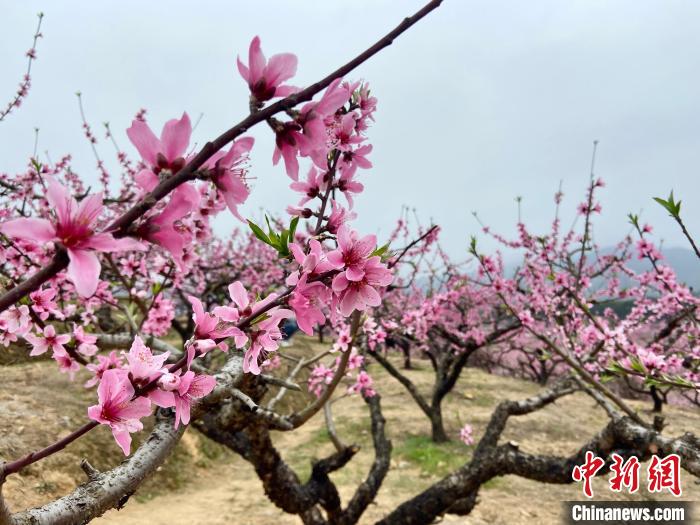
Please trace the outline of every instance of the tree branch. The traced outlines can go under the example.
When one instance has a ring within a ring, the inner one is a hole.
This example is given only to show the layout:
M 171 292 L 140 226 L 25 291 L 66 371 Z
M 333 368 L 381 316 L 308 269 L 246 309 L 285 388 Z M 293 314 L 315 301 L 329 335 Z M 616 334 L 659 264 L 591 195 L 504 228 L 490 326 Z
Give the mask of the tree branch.
M 289 415 L 288 420 L 292 423 L 293 428 L 297 428 L 303 424 L 319 411 L 330 398 L 344 375 L 351 352 L 356 343 L 356 339 L 360 324 L 361 315 L 361 311 L 355 311 L 352 315 L 350 331 L 351 337 L 351 341 L 347 349 L 342 355 L 336 371 L 331 381 L 321 395 L 314 402 L 307 406 L 299 412 Z
M 381 411 L 381 398 L 378 393 L 373 396 L 364 399 L 370 410 L 371 422 L 371 431 L 375 453 L 372 465 L 365 480 L 359 485 L 343 513 L 343 519 L 342 524 L 356 524 L 365 510 L 375 499 L 389 468 L 392 449 L 391 441 L 386 438 L 385 427 L 386 422 Z
M 401 383 L 406 389 L 424 413 L 430 418 L 431 408 L 427 402 L 409 378 L 405 376 L 391 364 L 389 360 L 382 356 L 380 352 L 376 351 L 370 353 L 375 360 L 391 375 Z

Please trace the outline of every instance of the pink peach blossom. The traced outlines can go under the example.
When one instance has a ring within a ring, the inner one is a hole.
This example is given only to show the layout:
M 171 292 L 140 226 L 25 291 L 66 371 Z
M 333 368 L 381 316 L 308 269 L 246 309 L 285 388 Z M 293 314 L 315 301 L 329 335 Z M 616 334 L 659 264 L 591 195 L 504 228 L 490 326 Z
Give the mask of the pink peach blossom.
M 257 35 L 251 42 L 249 49 L 249 56 L 248 65 L 243 64 L 239 57 L 237 61 L 238 70 L 243 78 L 248 84 L 250 90 L 257 102 L 263 102 L 276 97 L 284 97 L 296 91 L 295 87 L 283 85 L 283 82 L 295 76 L 297 65 L 297 57 L 290 53 L 275 54 L 267 61 L 261 49 L 260 39 Z
M 392 272 L 382 263 L 379 256 L 375 256 L 368 259 L 363 268 L 363 276 L 361 280 L 352 281 L 347 278 L 347 272 L 338 274 L 333 280 L 332 285 L 333 291 L 338 294 L 340 311 L 343 316 L 348 316 L 355 310 L 363 311 L 370 307 L 375 307 L 381 305 L 381 297 L 376 288 L 388 286 L 393 280 Z
M 248 154 L 253 146 L 255 140 L 251 137 L 242 137 L 234 142 L 228 152 L 216 154 L 204 165 L 212 170 L 211 180 L 221 193 L 228 208 L 238 218 L 243 220 L 238 211 L 238 207 L 245 202 L 249 195 L 250 191 L 243 178 L 245 171 L 241 166 L 248 158 Z
M 372 235 L 368 235 L 360 239 L 356 231 L 351 230 L 348 226 L 344 225 L 339 228 L 337 235 L 338 248 L 328 253 L 327 260 L 337 268 L 344 268 L 343 274 L 348 281 L 360 281 L 364 276 L 364 267 L 368 257 L 372 252 L 376 245 L 376 236 Z
M 180 119 L 170 119 L 163 127 L 160 139 L 156 137 L 146 122 L 136 118 L 126 132 L 131 142 L 137 149 L 148 168 L 140 171 L 135 178 L 144 191 L 152 191 L 159 182 L 158 174 L 163 170 L 167 170 L 174 174 L 184 167 L 186 163 L 185 155 L 189 144 L 192 128 L 189 117 L 185 111 Z
M 54 325 L 48 325 L 44 327 L 42 332 L 37 336 L 31 333 L 26 334 L 25 338 L 33 347 L 33 348 L 29 355 L 34 356 L 40 355 L 49 350 L 53 352 L 65 352 L 64 345 L 71 341 L 71 337 L 67 334 L 63 334 L 57 335 Z
M 151 349 L 147 347 L 139 336 L 136 336 L 126 357 L 127 363 L 127 369 L 131 376 L 132 380 L 138 383 L 147 383 L 163 374 L 163 368 L 166 361 L 170 354 L 167 351 L 157 355 L 153 355 Z
M 59 242 L 66 248 L 70 262 L 67 270 L 68 276 L 75 286 L 79 296 L 90 297 L 96 292 L 101 266 L 96 252 L 109 252 L 144 249 L 142 245 L 132 238 L 115 239 L 111 233 L 94 233 L 93 226 L 103 209 L 101 193 L 87 196 L 78 204 L 65 187 L 52 178 L 47 176 L 47 201 L 56 214 L 56 222 L 38 218 L 24 218 L 16 219 L 0 224 L 0 231 L 10 237 L 41 243 L 52 242 Z
M 130 453 L 131 433 L 144 429 L 140 419 L 151 414 L 151 401 L 144 397 L 133 398 L 135 391 L 124 370 L 116 369 L 109 369 L 104 372 L 98 387 L 98 404 L 88 408 L 88 415 L 90 419 L 109 426 L 115 440 L 126 456 Z
M 73 334 L 77 344 L 77 351 L 87 357 L 93 357 L 99 350 L 95 343 L 97 342 L 97 337 L 91 334 L 85 332 L 84 328 L 78 325 L 74 325 Z
M 148 219 L 138 228 L 137 233 L 140 237 L 161 246 L 169 252 L 180 270 L 184 270 L 187 266 L 184 260 L 184 251 L 190 240 L 187 234 L 180 231 L 177 225 L 178 221 L 196 209 L 199 204 L 200 195 L 190 184 L 182 184 L 173 192 L 172 196 L 162 212 Z
M 31 319 L 28 305 L 21 305 L 19 306 L 14 306 L 5 311 L 0 314 L 0 320 L 4 322 L 4 328 L 9 332 L 14 334 L 23 335 L 28 329 L 31 323 Z
M 298 281 L 289 301 L 289 305 L 294 312 L 299 328 L 308 335 L 313 335 L 313 329 L 314 325 L 325 323 L 325 316 L 323 312 L 323 307 L 330 302 L 331 293 L 327 286 L 318 281 L 310 283 L 307 282 L 308 274 L 303 274 Z
M 195 375 L 193 371 L 188 371 L 181 376 L 179 384 L 176 389 L 172 391 L 174 398 L 174 404 L 176 413 L 175 422 L 175 428 L 177 428 L 181 422 L 185 425 L 189 423 L 191 407 L 194 401 L 202 398 L 210 393 L 216 385 L 216 380 L 213 376 L 205 375 Z
M 250 345 L 245 353 L 243 363 L 243 372 L 256 375 L 260 374 L 259 358 L 263 353 L 263 361 L 266 353 L 275 351 L 279 346 L 279 342 L 282 338 L 282 334 L 279 327 L 281 321 L 292 316 L 291 310 L 273 308 L 266 313 L 269 317 L 253 326 L 250 335 Z

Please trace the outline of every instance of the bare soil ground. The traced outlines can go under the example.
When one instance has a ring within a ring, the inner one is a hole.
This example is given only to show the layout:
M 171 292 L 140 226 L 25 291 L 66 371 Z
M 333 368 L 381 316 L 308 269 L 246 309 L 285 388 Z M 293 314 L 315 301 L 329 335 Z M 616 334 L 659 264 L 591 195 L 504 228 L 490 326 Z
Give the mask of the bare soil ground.
M 277 509 L 267 500 L 251 465 L 191 430 L 184 437 L 175 454 L 121 511 L 112 510 L 94 524 L 212 525 L 236 523 L 255 524 L 299 524 L 300 520 Z M 487 374 L 477 369 L 467 369 L 445 404 L 446 427 L 454 442 L 436 446 L 429 441 L 429 423 L 400 385 L 374 364 L 370 369 L 381 395 L 388 433 L 394 447 L 391 469 L 375 502 L 366 512 L 361 523 L 372 523 L 400 503 L 468 461 L 472 450 L 456 440 L 460 427 L 470 422 L 478 440 L 494 407 L 502 400 L 524 398 L 539 391 L 537 384 Z M 0 367 L 0 458 L 13 458 L 65 434 L 84 421 L 86 405 L 93 403 L 94 391 L 85 391 L 58 374 L 51 363 L 34 363 Z M 469 517 L 446 516 L 443 523 L 502 524 L 560 524 L 560 501 L 583 499 L 579 485 L 546 485 L 511 476 L 495 479 L 482 488 L 478 505 Z M 40 504 L 67 492 L 85 479 L 78 465 L 83 457 L 100 469 L 118 463 L 122 458 L 107 429 L 100 428 L 55 456 L 8 480 L 4 492 L 12 510 Z M 512 419 L 503 439 L 517 441 L 524 450 L 547 454 L 570 454 L 606 424 L 606 416 L 586 395 L 576 393 L 532 415 Z M 360 444 L 361 450 L 345 469 L 332 475 L 346 502 L 367 472 L 373 457 L 366 406 L 358 398 L 344 397 L 332 405 L 339 435 L 345 442 Z M 275 434 L 275 443 L 303 480 L 308 477 L 310 462 L 331 452 L 322 415 L 318 415 L 296 432 Z M 700 430 L 700 410 L 667 407 L 668 434 Z M 604 478 L 595 481 L 596 499 L 670 499 L 642 491 L 633 496 L 611 494 Z M 416 360 L 417 369 L 406 373 L 426 391 L 433 377 L 428 362 Z M 682 472 L 683 500 L 700 501 L 700 486 L 690 476 Z M 301 339 L 296 349 L 304 353 L 312 343 Z M 289 400 L 286 406 L 300 404 L 304 399 Z M 649 407 L 632 401 L 643 412 Z

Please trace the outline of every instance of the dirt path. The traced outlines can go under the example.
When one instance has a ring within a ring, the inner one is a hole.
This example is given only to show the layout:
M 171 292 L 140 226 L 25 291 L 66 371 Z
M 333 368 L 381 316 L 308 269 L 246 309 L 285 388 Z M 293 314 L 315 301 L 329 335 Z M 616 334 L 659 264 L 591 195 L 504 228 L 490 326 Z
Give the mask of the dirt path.
M 130 502 L 121 511 L 111 510 L 103 517 L 92 522 L 98 524 L 109 524 L 188 525 L 260 524 L 273 523 L 281 525 L 300 523 L 296 517 L 282 513 L 273 506 L 263 504 L 258 494 L 260 490 L 258 479 L 245 470 L 251 470 L 247 464 L 236 465 L 236 476 L 204 476 L 196 480 L 197 488 L 157 497 L 144 503 L 136 501 Z

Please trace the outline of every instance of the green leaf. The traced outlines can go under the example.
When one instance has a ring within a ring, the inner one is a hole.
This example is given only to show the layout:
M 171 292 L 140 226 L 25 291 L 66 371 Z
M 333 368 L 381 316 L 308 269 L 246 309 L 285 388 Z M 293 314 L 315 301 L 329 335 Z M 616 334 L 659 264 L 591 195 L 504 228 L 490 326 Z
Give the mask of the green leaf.
M 268 234 L 270 241 L 270 245 L 276 247 L 279 251 L 280 243 L 280 239 L 279 235 L 275 233 L 270 223 L 268 216 L 266 214 L 265 218 L 268 228 Z
M 666 209 L 672 217 L 676 218 L 680 217 L 681 201 L 676 202 L 674 198 L 673 191 L 671 191 L 669 196 L 667 200 L 658 197 L 654 197 L 654 200 Z
M 270 315 L 266 313 L 262 313 L 251 321 L 250 326 L 252 326 L 265 320 L 270 318 Z
M 289 232 L 289 240 L 292 242 L 296 241 L 295 240 L 295 235 L 299 220 L 299 216 L 294 216 L 296 217 L 293 217 L 290 224 Z
M 133 319 L 136 317 L 137 311 L 137 307 L 136 305 L 132 303 L 128 303 L 126 306 L 125 311 L 128 316 L 129 319 Z
M 647 386 L 654 386 L 659 387 L 664 385 L 664 382 L 661 381 L 657 379 L 650 377 L 645 377 L 644 381 L 644 385 Z
M 631 366 L 632 370 L 641 374 L 645 375 L 649 372 L 647 370 L 644 366 L 641 361 L 635 358 L 631 360 Z
M 256 237 L 263 242 L 269 245 L 273 245 L 268 237 L 261 228 L 254 223 L 248 219 L 249 228 L 250 227 Z
M 284 257 L 288 257 L 290 252 L 289 253 L 288 245 L 289 235 L 290 231 L 285 229 L 282 233 L 280 239 L 280 244 L 278 249 L 279 254 Z
M 370 255 L 370 257 L 375 256 L 380 256 L 380 257 L 386 253 L 389 248 L 390 244 L 388 241 L 387 243 L 382 246 L 375 249 Z
M 626 372 L 625 368 L 619 363 L 614 361 L 610 363 L 606 369 L 606 371 L 612 374 L 617 375 L 623 374 Z
M 684 388 L 696 389 L 697 388 L 695 384 L 685 378 L 678 376 L 673 377 L 673 381 L 676 385 L 681 387 Z
M 472 254 L 477 255 L 476 249 L 477 243 L 477 239 L 475 236 L 471 236 L 470 239 L 470 246 L 469 250 Z
M 550 352 L 543 350 L 537 357 L 539 361 L 544 362 L 548 361 L 552 358 L 552 354 Z
M 600 381 L 603 383 L 607 383 L 612 381 L 618 378 L 617 374 L 614 374 L 610 372 L 603 372 L 600 376 Z

